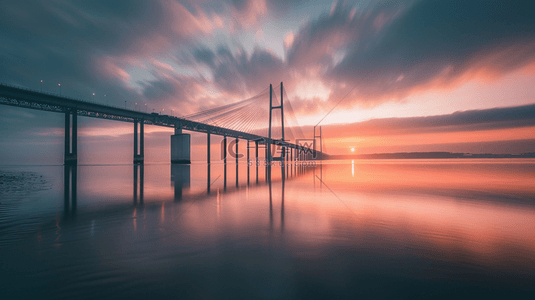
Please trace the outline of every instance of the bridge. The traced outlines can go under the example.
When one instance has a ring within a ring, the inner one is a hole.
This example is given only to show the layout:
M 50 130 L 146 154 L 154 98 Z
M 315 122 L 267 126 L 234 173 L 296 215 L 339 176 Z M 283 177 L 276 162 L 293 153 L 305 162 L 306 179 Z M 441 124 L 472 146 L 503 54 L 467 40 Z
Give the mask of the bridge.
M 282 100 L 287 97 L 282 81 L 280 87 L 280 103 L 276 96 L 272 85 L 267 89 L 255 96 L 235 103 L 213 108 L 182 117 L 178 117 L 144 112 L 95 103 L 53 94 L 8 85 L 0 84 L 0 104 L 65 114 L 65 135 L 64 164 L 69 165 L 77 165 L 77 117 L 80 116 L 134 123 L 134 164 L 144 164 L 144 125 L 153 125 L 174 128 L 175 132 L 171 137 L 171 164 L 191 164 L 191 136 L 182 130 L 206 133 L 207 137 L 207 162 L 210 163 L 210 138 L 212 134 L 223 136 L 223 152 L 225 163 L 227 158 L 227 138 L 234 138 L 235 153 L 238 153 L 238 139 L 247 140 L 247 158 L 249 162 L 249 143 L 253 142 L 255 146 L 255 158 L 258 163 L 259 145 L 265 149 L 266 162 L 279 161 L 300 160 L 323 157 L 322 151 L 316 151 L 315 140 L 319 137 L 321 146 L 321 134 L 317 136 L 314 127 L 314 139 L 307 139 L 313 142 L 302 144 L 298 143 L 305 138 L 295 118 L 290 102 Z M 274 155 L 274 147 L 279 147 L 280 156 Z M 269 92 L 269 106 L 261 101 L 266 98 Z M 273 110 L 278 110 L 280 114 L 273 114 Z M 289 115 L 287 119 L 284 113 L 285 109 Z M 236 154 L 236 164 L 239 158 Z M 285 123 L 291 123 L 285 127 Z

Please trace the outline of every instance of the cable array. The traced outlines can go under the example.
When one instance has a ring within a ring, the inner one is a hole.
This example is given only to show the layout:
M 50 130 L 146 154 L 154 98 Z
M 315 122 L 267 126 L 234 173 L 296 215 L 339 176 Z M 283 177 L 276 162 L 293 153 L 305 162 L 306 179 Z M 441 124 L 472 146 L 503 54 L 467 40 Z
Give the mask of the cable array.
M 269 136 L 269 88 L 267 88 L 254 96 L 244 100 L 221 106 L 212 108 L 196 113 L 185 116 L 183 118 L 194 121 L 229 129 L 257 135 L 267 137 Z M 305 138 L 295 116 L 293 108 L 285 90 L 283 90 L 284 102 L 284 118 L 285 140 L 293 142 L 297 139 Z M 274 139 L 282 139 L 282 129 L 281 114 L 279 109 L 272 110 L 272 132 L 271 137 Z M 273 87 L 272 100 L 273 106 L 280 106 L 280 84 L 276 87 Z

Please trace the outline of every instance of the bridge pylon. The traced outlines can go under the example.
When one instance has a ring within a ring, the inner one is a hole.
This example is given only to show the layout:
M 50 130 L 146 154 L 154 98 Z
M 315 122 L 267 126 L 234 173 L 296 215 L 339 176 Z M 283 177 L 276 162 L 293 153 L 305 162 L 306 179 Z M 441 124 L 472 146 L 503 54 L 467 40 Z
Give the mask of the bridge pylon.
M 285 142 L 284 125 L 284 111 L 283 88 L 283 82 L 281 82 L 281 94 L 280 92 L 281 97 L 280 106 L 273 106 L 273 91 L 272 84 L 270 84 L 270 99 L 269 122 L 269 137 L 270 141 L 272 138 L 272 111 L 275 109 L 280 109 L 281 113 L 281 124 L 282 136 L 281 141 Z M 269 150 L 267 151 L 268 155 L 267 160 L 270 162 L 274 160 L 271 154 L 272 152 L 272 144 L 268 143 Z M 283 145 L 280 158 L 275 158 L 278 160 L 284 161 L 284 158 L 286 155 L 285 147 Z
M 313 149 L 314 153 L 313 158 L 323 160 L 323 150 L 322 133 L 321 126 L 319 126 L 319 135 L 316 135 L 316 126 L 314 126 L 314 147 Z M 319 150 L 320 157 L 318 157 L 318 154 L 316 144 L 316 139 L 319 138 L 320 144 L 320 152 Z

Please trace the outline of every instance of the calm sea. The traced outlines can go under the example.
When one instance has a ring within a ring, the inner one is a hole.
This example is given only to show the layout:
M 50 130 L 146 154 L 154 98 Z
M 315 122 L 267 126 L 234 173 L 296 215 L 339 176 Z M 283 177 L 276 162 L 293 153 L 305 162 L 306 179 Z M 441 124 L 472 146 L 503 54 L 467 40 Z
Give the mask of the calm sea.
M 74 168 L 59 166 L 0 166 L 0 299 L 341 299 L 460 298 L 505 297 L 512 299 L 535 297 L 535 159 L 453 159 L 448 160 L 372 160 L 338 161 L 306 166 L 273 167 L 268 181 L 264 167 L 230 164 L 205 164 L 195 163 L 189 166 L 153 165 L 80 165 Z

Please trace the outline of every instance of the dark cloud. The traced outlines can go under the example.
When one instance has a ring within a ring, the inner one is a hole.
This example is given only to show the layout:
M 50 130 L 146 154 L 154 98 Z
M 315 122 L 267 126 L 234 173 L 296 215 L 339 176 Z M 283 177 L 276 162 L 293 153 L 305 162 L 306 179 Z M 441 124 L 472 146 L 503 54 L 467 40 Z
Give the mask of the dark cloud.
M 247 0 L 228 0 L 229 3 L 234 7 L 239 10 L 243 10 L 246 9 L 248 2 Z
M 381 30 L 382 22 L 390 22 L 394 15 L 407 5 L 405 2 L 383 2 L 379 5 L 371 7 L 367 10 L 358 10 L 354 7 L 347 6 L 342 2 L 338 2 L 328 14 L 323 14 L 319 18 L 305 24 L 296 35 L 293 44 L 287 51 L 288 65 L 294 68 L 300 69 L 307 66 L 316 66 L 327 67 L 331 70 L 335 65 L 335 55 L 345 53 L 352 49 L 367 49 L 373 46 L 379 36 Z
M 210 67 L 214 67 L 214 62 L 213 60 L 215 55 L 210 49 L 206 48 L 198 48 L 193 51 L 193 55 L 195 58 L 197 62 L 203 63 Z
M 166 112 L 174 109 L 176 113 L 175 115 L 184 115 L 189 113 L 193 113 L 192 108 L 196 109 L 197 105 L 195 95 L 195 89 L 203 81 L 200 79 L 185 77 L 175 77 L 157 76 L 157 79 L 139 83 L 143 89 L 143 98 L 149 103 L 151 109 L 153 108 L 159 111 L 163 108 Z
M 249 55 L 244 49 L 240 49 L 234 54 L 228 47 L 220 46 L 215 53 L 211 50 L 204 47 L 198 48 L 193 51 L 193 55 L 196 61 L 209 67 L 214 82 L 217 88 L 230 94 L 241 95 L 249 93 L 253 94 L 265 89 L 270 82 L 275 82 L 279 81 L 284 69 L 284 62 L 274 54 L 263 49 L 255 48 L 252 54 Z
M 144 96 L 148 99 L 158 99 L 170 96 L 175 95 L 176 91 L 175 85 L 171 81 L 161 80 L 156 80 L 154 81 L 150 81 L 144 85 Z
M 417 2 L 385 28 L 384 35 L 377 44 L 367 49 L 356 48 L 350 49 L 348 54 L 331 73 L 333 77 L 357 84 L 360 91 L 367 95 L 390 92 L 402 95 L 416 86 L 427 84 L 438 78 L 447 83 L 454 81 L 473 68 L 481 68 L 488 72 L 509 72 L 535 59 L 535 4 L 531 1 L 442 1 L 428 0 Z
M 319 75 L 337 91 L 341 85 L 356 87 L 350 98 L 368 105 L 394 99 L 401 99 L 414 91 L 453 86 L 479 76 L 496 77 L 522 67 L 535 60 L 535 3 L 531 1 L 457 1 L 422 0 L 418 1 L 383 1 L 364 10 L 338 3 L 334 10 L 304 25 L 295 36 L 293 44 L 287 51 L 288 66 L 300 70 L 313 67 L 319 70 Z M 339 99 L 342 95 L 335 92 L 332 96 Z
M 172 45 L 189 43 L 198 28 L 194 26 L 180 26 L 181 22 L 186 22 L 193 17 L 180 6 L 173 6 L 173 1 L 121 1 L 48 1 L 44 2 L 24 1 L 2 2 L 0 12 L 0 41 L 3 47 L 0 53 L 3 71 L 0 75 L 0 81 L 32 88 L 40 88 L 39 80 L 44 79 L 43 89 L 52 92 L 60 92 L 57 83 L 62 83 L 62 93 L 72 97 L 89 99 L 94 91 L 99 95 L 107 94 L 110 100 L 121 97 L 127 97 L 132 100 L 139 100 L 139 94 L 130 89 L 124 87 L 124 83 L 110 75 L 109 65 L 115 65 L 126 68 L 137 59 L 149 59 L 159 54 L 166 53 Z M 109 57 L 107 66 L 103 61 Z M 175 19 L 182 16 L 182 21 Z

